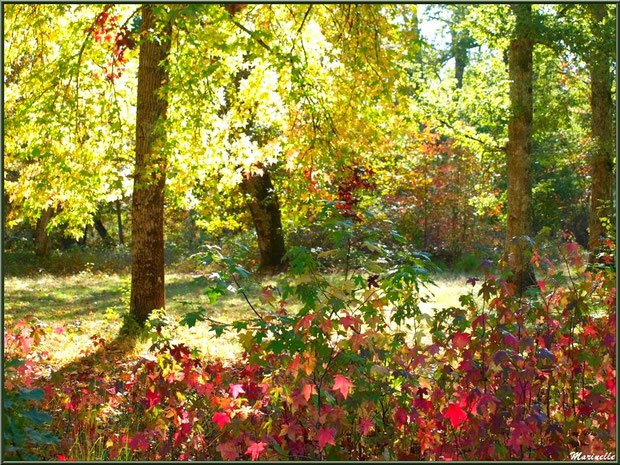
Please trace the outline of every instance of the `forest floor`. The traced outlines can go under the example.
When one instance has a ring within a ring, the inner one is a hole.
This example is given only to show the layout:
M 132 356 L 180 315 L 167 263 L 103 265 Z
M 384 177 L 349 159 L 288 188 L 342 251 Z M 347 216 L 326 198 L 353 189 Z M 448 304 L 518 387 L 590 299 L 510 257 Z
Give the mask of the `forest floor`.
M 128 306 L 130 283 L 130 275 L 126 273 L 81 272 L 76 274 L 62 276 L 44 273 L 33 276 L 5 276 L 4 302 L 5 327 L 29 315 L 33 315 L 48 329 L 50 336 L 46 337 L 39 347 L 46 355 L 48 366 L 55 370 L 85 355 L 93 345 L 94 336 L 110 341 L 116 337 L 122 324 L 122 314 Z M 172 271 L 166 275 L 167 312 L 173 320 L 177 320 L 190 311 L 195 311 L 202 307 L 209 309 L 208 316 L 217 321 L 228 323 L 251 316 L 251 311 L 242 295 L 230 293 L 220 296 L 214 304 L 209 303 L 204 279 L 198 279 L 195 273 Z M 204 356 L 234 359 L 241 351 L 240 345 L 235 341 L 236 333 L 226 333 L 217 339 L 206 322 L 198 322 L 194 327 L 179 326 L 175 331 L 174 338 L 198 349 Z M 459 296 L 470 291 L 472 287 L 466 285 L 466 275 L 444 273 L 433 277 L 436 285 L 431 287 L 432 296 L 427 303 L 422 304 L 422 311 L 430 314 L 435 310 L 458 305 Z M 250 287 L 248 294 L 250 301 L 257 302 L 262 286 L 279 284 L 288 278 L 285 274 L 272 277 L 267 277 Z M 134 355 L 144 354 L 151 343 L 144 341 L 133 347 Z M 343 279 L 336 274 L 334 279 Z

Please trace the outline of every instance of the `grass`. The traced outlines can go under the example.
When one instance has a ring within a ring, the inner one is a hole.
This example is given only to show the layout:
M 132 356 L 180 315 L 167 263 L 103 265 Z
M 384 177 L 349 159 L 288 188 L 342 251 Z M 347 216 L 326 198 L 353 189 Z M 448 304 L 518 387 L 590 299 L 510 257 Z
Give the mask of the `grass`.
M 116 337 L 122 324 L 122 315 L 128 305 L 130 275 L 126 272 L 101 272 L 83 271 L 77 274 L 61 275 L 43 273 L 26 276 L 9 276 L 5 278 L 4 302 L 5 306 L 5 325 L 9 327 L 16 321 L 29 315 L 35 316 L 50 334 L 40 346 L 40 350 L 47 353 L 47 362 L 50 368 L 55 370 L 86 354 L 92 346 L 91 337 L 96 335 L 110 341 Z M 208 308 L 208 316 L 218 321 L 231 322 L 249 317 L 252 313 L 242 295 L 230 293 L 221 296 L 215 304 L 210 304 L 204 280 L 198 279 L 196 274 L 173 270 L 166 275 L 167 312 L 176 321 L 188 312 L 203 308 Z M 240 352 L 240 347 L 231 334 L 216 338 L 206 322 L 198 322 L 193 328 L 182 326 L 175 331 L 174 338 L 200 350 L 204 356 L 234 359 Z M 429 302 L 423 304 L 422 311 L 433 314 L 433 310 L 457 305 L 459 296 L 469 291 L 463 275 L 443 274 L 435 277 L 436 287 L 429 288 L 432 294 Z M 267 278 L 248 288 L 248 297 L 253 302 L 257 302 L 263 285 L 278 285 L 287 279 L 286 274 Z M 146 353 L 149 344 L 143 341 L 133 349 L 136 356 Z M 342 276 L 333 275 L 332 280 Z

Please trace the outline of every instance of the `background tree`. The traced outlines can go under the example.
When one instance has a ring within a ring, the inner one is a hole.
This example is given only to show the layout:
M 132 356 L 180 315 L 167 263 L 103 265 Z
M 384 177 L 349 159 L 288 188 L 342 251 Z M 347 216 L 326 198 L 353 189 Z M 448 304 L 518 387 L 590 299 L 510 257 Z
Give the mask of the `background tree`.
M 613 51 L 611 21 L 607 4 L 593 4 L 588 6 L 590 17 L 593 38 L 588 65 L 590 76 L 591 131 L 593 142 L 593 147 L 591 157 L 591 190 L 589 232 L 589 248 L 592 253 L 600 243 L 600 239 L 606 235 L 606 228 L 603 219 L 613 220 L 613 173 L 614 145 L 612 127 L 613 120 L 612 103 L 612 69 Z
M 511 116 L 508 125 L 507 166 L 507 209 L 506 246 L 507 264 L 513 275 L 511 279 L 520 292 L 535 281 L 527 253 L 526 236 L 532 235 L 532 151 L 533 87 L 533 48 L 532 5 L 520 4 L 511 6 L 515 17 L 514 33 L 510 43 L 509 62 Z

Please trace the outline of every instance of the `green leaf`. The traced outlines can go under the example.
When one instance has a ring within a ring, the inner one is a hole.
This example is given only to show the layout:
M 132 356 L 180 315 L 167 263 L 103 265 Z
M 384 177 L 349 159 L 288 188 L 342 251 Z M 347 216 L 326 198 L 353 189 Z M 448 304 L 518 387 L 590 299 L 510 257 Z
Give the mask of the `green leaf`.
M 24 400 L 37 401 L 41 401 L 44 397 L 44 393 L 43 389 L 38 388 L 30 390 L 25 389 L 21 389 L 17 397 L 19 399 Z
M 36 409 L 32 409 L 28 411 L 23 413 L 21 415 L 37 424 L 42 424 L 48 422 L 50 422 L 52 418 L 51 415 L 45 412 L 41 412 Z

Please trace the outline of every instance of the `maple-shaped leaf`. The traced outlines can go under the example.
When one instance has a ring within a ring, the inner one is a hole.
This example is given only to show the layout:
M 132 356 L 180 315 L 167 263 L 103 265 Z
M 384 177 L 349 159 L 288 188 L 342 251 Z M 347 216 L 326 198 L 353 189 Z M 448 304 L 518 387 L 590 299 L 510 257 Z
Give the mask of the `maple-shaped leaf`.
M 527 424 L 523 421 L 513 422 L 511 430 L 512 430 L 508 443 L 508 446 L 517 454 L 520 450 L 522 445 L 528 446 L 532 446 L 531 431 Z
M 304 316 L 298 321 L 298 322 L 295 327 L 295 332 L 299 332 L 300 328 L 308 329 L 314 319 L 314 315 L 308 314 Z
M 229 391 L 233 397 L 233 398 L 237 398 L 240 394 L 245 393 L 245 391 L 242 386 L 242 384 L 230 384 L 229 389 Z
M 459 349 L 462 349 L 468 345 L 470 340 L 470 336 L 468 333 L 462 332 L 458 332 L 460 333 L 455 333 L 453 336 L 453 345 Z
M 340 391 L 344 398 L 346 399 L 349 393 L 350 389 L 354 387 L 354 383 L 352 383 L 350 379 L 342 375 L 335 375 L 334 380 L 334 384 L 331 389 L 334 391 Z
M 312 394 L 316 394 L 316 390 L 313 384 L 305 384 L 302 388 L 301 393 L 304 398 L 308 402 Z
M 449 403 L 448 409 L 444 412 L 444 417 L 448 419 L 451 423 L 454 428 L 458 428 L 458 426 L 468 418 L 466 412 L 458 405 L 453 403 Z
M 213 383 L 206 383 L 204 384 L 199 384 L 196 386 L 196 390 L 199 395 L 204 395 L 208 396 L 213 392 L 214 388 L 214 387 Z
M 144 433 L 139 433 L 131 439 L 129 443 L 129 447 L 133 450 L 139 450 L 146 453 L 149 448 L 149 443 Z
M 161 400 L 161 396 L 160 396 L 159 392 L 154 392 L 150 390 L 148 390 L 146 396 L 146 398 L 149 403 L 149 408 L 151 409 L 156 405 L 160 404 Z
M 228 414 L 220 412 L 216 412 L 213 416 L 213 417 L 212 421 L 217 424 L 218 424 L 219 428 L 221 429 L 227 424 L 231 423 L 231 420 Z
M 321 450 L 328 444 L 335 445 L 335 438 L 336 430 L 332 428 L 322 428 L 317 431 L 315 438 L 318 442 Z
M 352 317 L 348 314 L 345 316 L 340 318 L 340 322 L 344 327 L 345 330 L 348 330 L 349 327 L 353 326 L 357 323 L 357 319 Z
M 266 448 L 267 444 L 268 443 L 260 442 L 251 442 L 250 441 L 249 446 L 245 452 L 245 454 L 251 455 L 251 459 L 253 460 L 257 460 L 259 458 L 260 454 L 264 452 Z
M 297 375 L 300 369 L 301 363 L 301 357 L 299 353 L 297 353 L 293 359 L 289 364 L 286 369 L 287 372 L 293 374 L 293 377 L 297 377 Z
M 236 442 L 233 440 L 228 441 L 218 444 L 216 449 L 221 455 L 224 460 L 230 461 L 235 460 L 239 457 L 239 453 L 237 449 Z
M 363 418 L 360 420 L 359 429 L 360 433 L 364 435 L 365 436 L 367 436 L 374 427 L 374 423 L 369 419 Z

